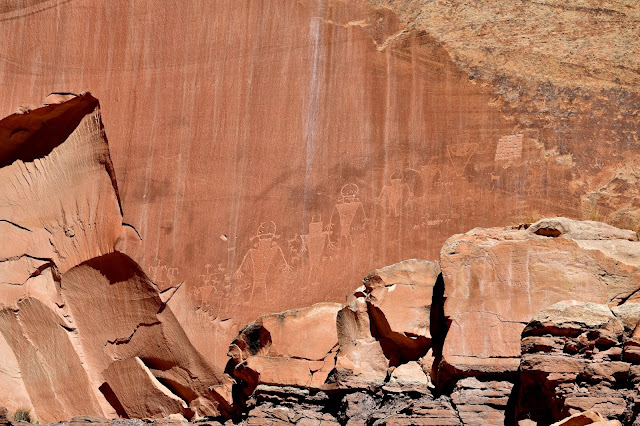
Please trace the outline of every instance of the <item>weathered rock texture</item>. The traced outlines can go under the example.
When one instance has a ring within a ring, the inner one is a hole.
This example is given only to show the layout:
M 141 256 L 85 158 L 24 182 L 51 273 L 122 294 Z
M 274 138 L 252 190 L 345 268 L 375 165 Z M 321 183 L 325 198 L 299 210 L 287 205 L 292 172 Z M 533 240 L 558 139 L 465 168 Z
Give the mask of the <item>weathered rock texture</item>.
M 520 336 L 525 326 L 535 314 L 543 308 L 561 300 L 570 299 L 615 305 L 636 300 L 640 286 L 640 259 L 637 254 L 640 244 L 636 233 L 596 222 L 586 221 L 582 222 L 557 218 L 544 219 L 529 226 L 507 228 L 475 229 L 467 233 L 451 237 L 443 246 L 441 259 L 445 288 L 445 313 L 450 323 L 439 371 L 441 383 L 470 375 L 483 374 L 496 377 L 515 373 L 519 366 L 520 348 Z
M 590 224 L 547 224 L 537 230 L 476 231 L 447 244 L 442 256 L 443 281 L 424 286 L 385 284 L 353 292 L 356 282 L 371 269 L 412 258 L 436 259 L 446 238 L 475 226 L 502 226 L 554 215 L 600 220 L 637 231 L 640 221 L 638 125 L 639 110 L 640 6 L 634 1 L 352 0 L 161 1 L 157 0 L 0 0 L 0 114 L 27 112 L 44 98 L 45 108 L 3 119 L 0 134 L 0 273 L 2 312 L 0 390 L 12 389 L 5 405 L 49 412 L 56 419 L 87 412 L 110 416 L 123 412 L 161 416 L 170 412 L 188 416 L 228 410 L 234 396 L 241 402 L 261 386 L 309 386 L 312 392 L 382 389 L 384 396 L 413 386 L 419 394 L 432 381 L 437 387 L 432 401 L 464 422 L 493 422 L 511 407 L 504 396 L 518 379 L 521 331 L 539 310 L 561 300 L 578 299 L 611 306 L 635 300 L 637 288 L 634 234 Z M 336 328 L 316 332 L 323 337 L 299 351 L 272 318 L 243 331 L 268 330 L 263 340 L 241 335 L 229 367 L 238 381 L 233 392 L 220 372 L 227 361 L 227 347 L 244 325 L 272 312 L 290 312 L 280 325 L 299 331 L 294 312 L 306 306 L 299 323 L 310 328 L 335 316 Z M 82 311 L 86 301 L 97 296 L 79 283 L 87 276 L 114 301 L 134 299 L 137 307 L 107 312 L 115 323 L 113 331 Z M 111 137 L 111 163 L 93 97 L 72 95 L 86 89 L 100 97 Z M 122 281 L 102 280 L 99 262 L 127 271 Z M 64 371 L 77 379 L 72 390 L 49 347 L 70 360 Z M 160 359 L 151 358 L 139 339 L 157 345 Z M 148 396 L 159 403 L 142 406 L 126 393 Z M 124 371 L 136 378 L 135 389 L 118 381 Z M 345 294 L 353 294 L 344 307 L 317 304 L 342 302 Z
M 212 386 L 224 388 L 226 382 L 221 370 L 209 364 L 194 348 L 167 304 L 176 288 L 161 292 L 134 260 L 115 250 L 124 240 L 138 238 L 135 231 L 123 223 L 115 178 L 97 100 L 88 93 L 58 104 L 49 99 L 50 105 L 24 114 L 15 114 L 0 121 L 0 296 L 0 403 L 12 411 L 25 407 L 40 421 L 64 420 L 79 415 L 134 417 L 164 417 L 175 413 L 187 418 L 226 413 L 230 404 Z
M 448 236 L 479 226 L 497 226 L 552 215 L 604 220 L 635 228 L 640 223 L 636 179 L 640 165 L 638 147 L 640 6 L 635 1 L 561 0 L 529 1 L 469 0 L 255 0 L 250 2 L 182 0 L 178 3 L 159 0 L 0 0 L 0 116 L 38 104 L 49 92 L 63 92 L 45 100 L 47 104 L 69 98 L 65 92 L 91 91 L 102 100 L 125 219 L 139 231 L 145 244 L 123 244 L 123 248 L 162 290 L 184 281 L 184 305 L 173 310 L 193 344 L 210 362 L 224 364 L 228 344 L 242 326 L 262 315 L 324 302 L 340 302 L 353 284 L 372 269 L 411 258 L 435 259 Z
M 544 424 L 586 410 L 595 410 L 606 418 L 619 420 L 624 424 L 636 424 L 638 414 L 640 359 L 637 349 L 640 343 L 634 333 L 623 326 L 630 314 L 637 319 L 640 305 L 636 303 L 625 304 L 617 308 L 587 302 L 563 301 L 546 308 L 536 315 L 523 331 L 518 417 L 534 419 Z
M 427 365 L 426 373 L 419 361 L 433 359 L 428 357 L 432 344 L 429 320 L 434 291 L 438 289 L 440 270 L 437 262 L 410 260 L 375 271 L 363 280 L 365 284 L 349 297 L 349 304 L 318 304 L 306 308 L 265 316 L 243 328 L 230 347 L 232 375 L 244 383 L 247 396 L 260 384 L 275 386 L 295 386 L 318 390 L 357 389 L 377 388 L 385 385 L 394 386 L 415 385 L 417 391 L 427 391 L 431 364 Z
M 442 275 L 439 263 L 411 260 L 376 270 L 363 280 L 364 285 L 348 296 L 345 305 L 323 304 L 262 317 L 245 327 L 230 346 L 228 372 L 236 379 L 235 402 L 247 424 L 355 424 L 496 425 L 500 424 L 545 425 L 568 418 L 563 424 L 590 424 L 600 420 L 606 424 L 634 424 L 639 411 L 634 365 L 640 361 L 640 343 L 635 342 L 640 315 L 635 296 L 640 288 L 637 266 L 638 240 L 636 233 L 597 222 L 554 218 L 514 227 L 479 229 L 451 237 L 442 249 Z M 568 294 L 579 301 L 565 301 Z

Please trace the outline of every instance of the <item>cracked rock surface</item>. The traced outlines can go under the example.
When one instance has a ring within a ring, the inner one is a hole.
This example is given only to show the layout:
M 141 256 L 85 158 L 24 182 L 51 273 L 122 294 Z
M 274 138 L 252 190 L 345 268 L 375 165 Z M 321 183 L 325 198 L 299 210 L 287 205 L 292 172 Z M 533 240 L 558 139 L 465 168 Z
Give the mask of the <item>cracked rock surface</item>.
M 192 345 L 167 304 L 173 293 L 161 293 L 136 262 L 116 250 L 123 240 L 138 238 L 135 230 L 123 223 L 118 192 L 98 102 L 92 95 L 85 94 L 47 100 L 47 106 L 22 114 L 15 114 L 0 121 L 0 352 L 0 403 L 12 411 L 26 407 L 38 421 L 60 421 L 80 415 L 131 418 L 160 418 L 178 414 L 182 419 L 226 413 L 230 405 L 212 386 L 223 388 L 227 382 L 221 371 L 205 361 Z
M 640 159 L 638 121 L 640 114 L 640 3 L 634 0 L 262 0 L 245 2 L 186 0 L 0 0 L 0 117 L 39 103 L 52 89 L 78 93 L 90 89 L 101 100 L 124 217 L 145 238 L 144 244 L 122 238 L 119 248 L 136 261 L 162 291 L 184 281 L 187 295 L 177 293 L 172 307 L 193 344 L 212 364 L 225 365 L 228 345 L 242 326 L 263 315 L 325 302 L 339 302 L 373 268 L 412 258 L 435 260 L 445 239 L 476 226 L 499 226 L 545 216 L 597 217 L 635 230 L 640 222 Z M 42 257 L 13 259 L 22 266 L 2 278 L 20 284 L 45 260 L 55 255 L 44 230 L 30 232 L 2 221 L 0 227 L 37 246 Z M 283 251 L 268 262 L 259 262 L 254 246 L 261 224 L 276 225 L 273 242 Z M 96 239 L 89 248 L 55 246 L 66 260 L 57 265 L 63 270 L 85 260 L 76 251 L 95 250 L 89 257 L 107 253 L 108 239 Z M 352 223 L 339 223 L 343 189 L 357 187 L 358 212 Z M 36 128 L 24 126 L 12 138 L 4 165 L 23 154 L 12 148 Z M 55 233 L 80 235 L 92 222 L 46 227 Z M 56 93 L 44 100 L 53 107 L 59 102 L 84 103 L 67 93 Z M 41 213 L 56 206 L 47 202 L 48 188 L 31 200 Z M 69 105 L 68 126 L 85 117 Z M 27 161 L 23 175 L 35 174 L 39 161 Z M 49 148 L 35 136 L 33 155 Z M 104 220 L 105 232 L 119 232 L 120 220 L 114 220 L 114 229 Z
M 541 220 L 529 226 L 503 228 L 475 229 L 463 234 L 451 236 L 441 250 L 441 263 L 445 285 L 445 314 L 450 324 L 443 350 L 443 356 L 439 371 L 441 383 L 470 375 L 507 376 L 516 372 L 520 361 L 520 335 L 531 318 L 543 308 L 562 300 L 575 299 L 614 306 L 637 299 L 640 286 L 640 258 L 636 255 L 640 244 L 636 233 L 597 222 L 554 218 Z
M 637 349 L 640 343 L 634 333 L 623 327 L 624 315 L 616 315 L 616 309 L 600 304 L 572 300 L 559 302 L 539 312 L 526 327 L 523 334 L 520 368 L 520 387 L 516 414 L 517 418 L 533 419 L 543 425 L 570 415 L 578 417 L 580 412 L 590 410 L 597 412 L 605 419 L 615 420 L 624 424 L 637 424 L 640 375 L 640 359 Z M 632 303 L 625 312 L 633 311 L 636 316 L 640 305 Z

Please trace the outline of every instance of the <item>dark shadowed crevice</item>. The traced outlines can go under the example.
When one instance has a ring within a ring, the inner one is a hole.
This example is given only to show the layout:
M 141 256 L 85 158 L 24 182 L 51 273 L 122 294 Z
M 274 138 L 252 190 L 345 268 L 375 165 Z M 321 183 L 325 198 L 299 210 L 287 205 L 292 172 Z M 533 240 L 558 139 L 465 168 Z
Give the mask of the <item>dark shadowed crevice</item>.
M 174 362 L 157 358 L 147 357 L 139 357 L 142 362 L 145 366 L 151 370 L 163 371 L 167 371 L 177 366 L 178 365 Z
M 534 231 L 535 234 L 543 236 L 548 237 L 556 238 L 563 234 L 562 233 L 561 231 L 557 229 L 549 227 L 542 227 Z
M 445 300 L 444 293 L 445 287 L 442 273 L 439 273 L 432 291 L 432 300 L 430 314 L 430 331 L 432 338 L 432 351 L 434 358 L 431 377 L 434 383 L 438 386 L 438 368 L 442 359 L 442 354 L 444 343 L 450 324 L 449 319 L 445 316 L 444 307 Z
M 98 271 L 109 280 L 110 284 L 114 284 L 127 281 L 136 276 L 143 277 L 145 275 L 136 262 L 126 255 L 119 252 L 114 252 L 90 259 L 80 264 L 81 265 L 86 265 Z
M 0 222 L 4 222 L 17 228 L 25 231 L 32 232 L 34 232 L 33 231 L 25 227 L 11 221 L 4 219 L 0 219 Z
M 516 414 L 518 403 L 518 399 L 520 391 L 520 382 L 518 378 L 515 382 L 508 399 L 505 409 L 505 417 L 504 426 L 512 426 L 516 425 Z
M 252 356 L 258 355 L 258 354 L 271 346 L 272 339 L 270 333 L 262 324 L 261 319 L 243 328 L 238 334 L 243 337 L 232 342 L 241 350 L 246 351 Z
M 392 331 L 387 319 L 382 311 L 374 305 L 367 303 L 370 322 L 370 330 L 373 337 L 380 342 L 384 355 L 389 361 L 389 365 L 393 367 L 412 361 L 416 361 L 423 357 L 429 350 L 431 343 L 430 339 L 423 336 L 408 336 L 398 332 Z
M 109 385 L 105 382 L 98 388 L 103 395 L 107 401 L 116 412 L 119 417 L 126 419 L 131 418 L 127 414 L 124 408 L 115 394 Z
M 0 168 L 7 166 L 18 160 L 29 162 L 47 155 L 55 148 L 64 142 L 77 127 L 85 116 L 93 112 L 98 105 L 98 100 L 88 93 L 63 103 L 42 107 L 25 114 L 14 114 L 0 120 Z
M 239 379 L 234 376 L 234 371 L 237 365 L 232 357 L 226 364 L 224 372 L 235 379 L 235 382 L 232 386 L 232 398 L 233 404 L 231 412 L 231 417 L 236 424 L 240 421 L 246 406 L 248 395 L 250 392 L 246 389 L 250 386 L 244 381 Z

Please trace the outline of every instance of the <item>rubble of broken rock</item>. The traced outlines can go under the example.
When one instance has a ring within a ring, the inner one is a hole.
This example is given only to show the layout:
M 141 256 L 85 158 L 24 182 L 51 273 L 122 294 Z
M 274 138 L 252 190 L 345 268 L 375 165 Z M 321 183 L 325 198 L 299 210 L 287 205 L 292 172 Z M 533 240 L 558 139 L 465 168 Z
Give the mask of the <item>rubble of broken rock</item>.
M 241 329 L 229 346 L 227 366 L 213 365 L 189 336 L 168 302 L 184 290 L 178 285 L 161 290 L 132 258 L 118 251 L 121 241 L 138 237 L 123 223 L 118 191 L 97 100 L 88 93 L 0 121 L 0 136 L 13 135 L 0 153 L 0 306 L 0 407 L 0 423 L 9 424 L 20 409 L 41 423 L 138 425 L 176 423 L 282 425 L 463 425 L 640 424 L 640 246 L 637 233 L 598 222 L 555 218 L 504 228 L 477 228 L 451 237 L 443 246 L 439 262 L 411 259 L 373 271 L 342 303 L 319 303 L 303 308 L 262 316 Z M 43 137 L 42 127 L 50 128 L 54 137 Z M 24 148 L 29 144 L 39 147 L 35 153 Z

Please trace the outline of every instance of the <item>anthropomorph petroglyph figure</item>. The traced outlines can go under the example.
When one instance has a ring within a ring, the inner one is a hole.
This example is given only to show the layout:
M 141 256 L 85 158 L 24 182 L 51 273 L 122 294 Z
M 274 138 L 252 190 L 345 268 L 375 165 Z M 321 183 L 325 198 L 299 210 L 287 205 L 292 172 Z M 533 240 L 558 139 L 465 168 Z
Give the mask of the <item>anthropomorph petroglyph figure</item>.
M 201 275 L 198 275 L 199 278 L 202 278 L 203 282 L 203 286 L 208 288 L 212 288 L 212 290 L 216 291 L 215 285 L 217 281 L 215 279 L 217 274 L 209 272 L 212 265 L 207 263 L 205 266 L 205 274 Z
M 379 202 L 385 207 L 387 216 L 395 217 L 399 217 L 403 206 L 407 202 L 410 195 L 412 194 L 408 184 L 403 179 L 403 174 L 398 171 L 391 175 L 389 183 L 384 186 L 377 200 Z
M 177 278 L 179 272 L 179 268 L 175 267 L 169 267 L 166 274 L 168 279 L 169 279 L 169 286 L 172 287 Z
M 317 217 L 314 215 L 309 226 L 308 234 L 301 236 L 303 244 L 302 250 L 308 252 L 309 266 L 309 281 L 311 281 L 312 273 L 319 268 L 321 262 L 324 254 L 324 250 L 328 243 L 331 245 L 329 239 L 330 231 L 325 231 L 323 227 L 323 223 L 320 216 Z
M 149 268 L 151 272 L 150 277 L 152 282 L 156 284 L 160 284 L 164 283 L 163 274 L 167 271 L 167 267 L 164 265 L 160 265 L 160 261 L 156 258 L 156 264 L 152 266 L 149 267 Z
M 361 229 L 366 223 L 366 218 L 363 206 L 357 197 L 359 190 L 358 185 L 350 183 L 343 186 L 341 190 L 341 200 L 334 206 L 327 229 L 332 230 L 334 223 L 334 217 L 337 212 L 340 228 L 338 239 L 338 249 L 345 246 L 353 248 L 354 245 L 351 233 L 352 229 Z
M 281 261 L 282 271 L 289 271 L 293 269 L 286 260 L 283 252 L 278 243 L 273 241 L 279 237 L 276 234 L 276 224 L 272 221 L 267 222 L 263 222 L 259 227 L 255 236 L 251 237 L 251 240 L 257 240 L 253 248 L 248 250 L 234 276 L 236 278 L 240 278 L 244 275 L 243 270 L 249 261 L 251 263 L 253 283 L 250 298 L 252 299 L 256 286 L 260 285 L 264 286 L 265 298 L 267 293 L 266 288 L 267 275 L 272 264 L 277 261 Z

